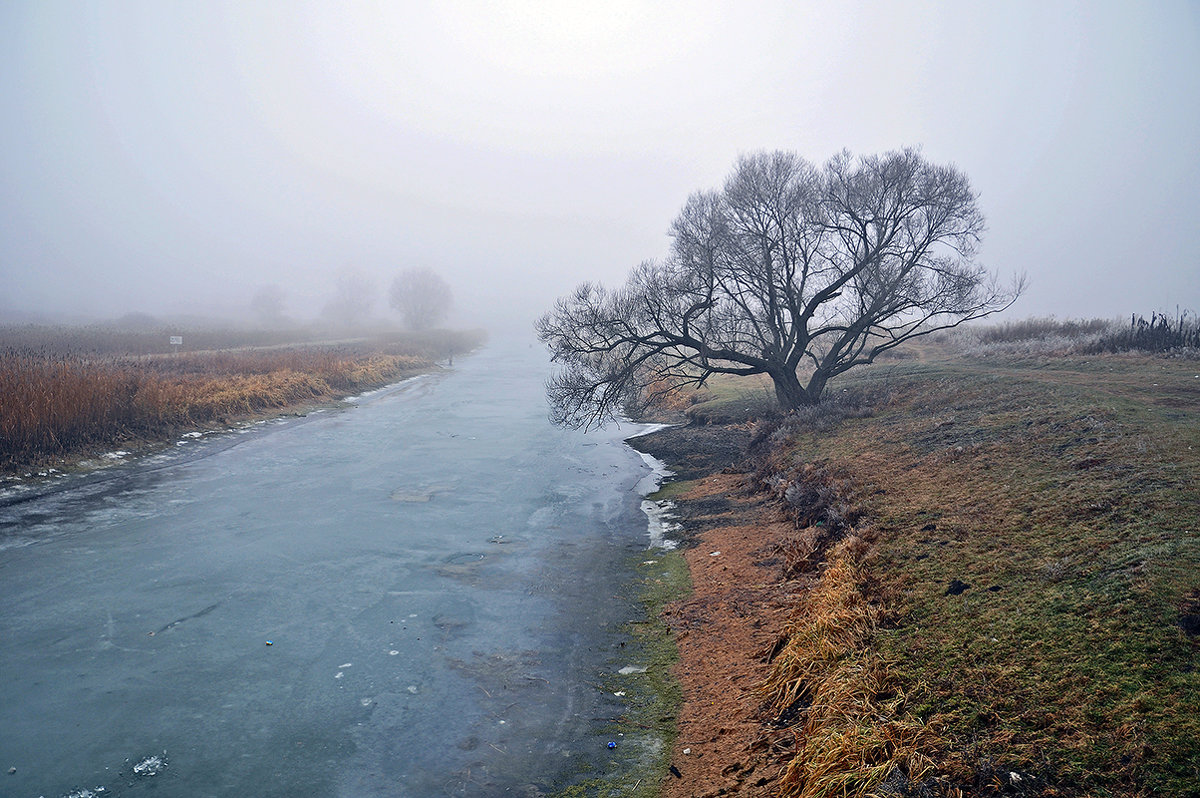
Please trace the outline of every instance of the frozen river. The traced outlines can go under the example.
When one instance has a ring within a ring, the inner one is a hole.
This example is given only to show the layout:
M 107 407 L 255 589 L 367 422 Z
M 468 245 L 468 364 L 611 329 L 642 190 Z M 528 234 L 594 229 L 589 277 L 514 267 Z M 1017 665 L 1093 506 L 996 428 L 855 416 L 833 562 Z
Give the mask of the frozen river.
M 494 344 L 443 373 L 422 377 L 355 401 L 354 406 L 184 442 L 168 455 L 107 469 L 102 478 L 70 478 L 55 492 L 0 507 L 0 792 L 13 798 L 76 796 L 344 796 L 539 795 L 560 788 L 581 773 L 604 775 L 637 752 L 606 747 L 606 722 L 622 714 L 621 699 L 602 689 L 605 677 L 623 666 L 624 625 L 641 612 L 629 597 L 633 562 L 649 543 L 636 485 L 649 469 L 621 440 L 633 427 L 582 434 L 549 425 L 542 386 L 549 369 L 538 346 Z

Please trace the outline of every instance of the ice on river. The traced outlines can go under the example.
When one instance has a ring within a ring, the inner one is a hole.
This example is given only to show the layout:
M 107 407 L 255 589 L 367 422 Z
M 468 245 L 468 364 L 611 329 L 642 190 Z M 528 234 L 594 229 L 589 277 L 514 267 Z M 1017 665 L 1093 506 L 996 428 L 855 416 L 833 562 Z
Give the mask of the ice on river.
M 551 427 L 543 390 L 549 367 L 542 352 L 524 345 L 456 360 L 454 368 L 307 418 L 193 438 L 188 446 L 141 461 L 128 456 L 85 483 L 0 507 L 0 674 L 7 695 L 0 705 L 0 760 L 5 794 L 55 797 L 115 794 L 362 796 L 551 794 L 581 777 L 635 768 L 636 747 L 606 748 L 605 722 L 623 711 L 602 680 L 629 664 L 622 649 L 629 620 L 643 611 L 631 587 L 646 544 L 669 545 L 664 506 L 641 507 L 666 470 L 623 445 L 621 429 L 583 433 Z

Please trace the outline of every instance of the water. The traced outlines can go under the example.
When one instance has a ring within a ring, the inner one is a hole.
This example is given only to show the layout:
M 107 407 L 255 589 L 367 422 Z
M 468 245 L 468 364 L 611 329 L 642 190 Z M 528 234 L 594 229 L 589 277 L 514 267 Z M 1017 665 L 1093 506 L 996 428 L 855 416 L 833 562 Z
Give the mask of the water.
M 549 369 L 537 347 L 497 344 L 443 372 L 359 399 L 356 407 L 319 413 L 252 432 L 189 439 L 170 455 L 109 470 L 104 480 L 66 479 L 64 490 L 0 508 L 0 772 L 0 793 L 13 798 L 98 795 L 221 796 L 344 796 L 537 795 L 568 783 L 578 772 L 618 768 L 637 752 L 606 749 L 605 724 L 625 710 L 601 682 L 629 662 L 621 658 L 622 627 L 640 612 L 629 599 L 630 559 L 649 544 L 636 486 L 649 467 L 620 440 L 638 429 L 630 426 L 585 434 L 549 426 L 541 387 Z

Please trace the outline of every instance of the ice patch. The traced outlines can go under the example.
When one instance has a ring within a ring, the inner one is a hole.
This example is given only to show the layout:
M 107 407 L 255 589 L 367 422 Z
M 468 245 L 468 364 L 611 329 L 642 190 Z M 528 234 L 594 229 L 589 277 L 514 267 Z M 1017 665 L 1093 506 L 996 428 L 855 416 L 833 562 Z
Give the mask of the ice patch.
M 102 455 L 103 458 L 111 460 L 118 460 L 129 456 L 131 452 L 123 450 L 117 450 Z
M 429 375 L 423 374 L 401 380 L 396 383 L 390 384 L 383 387 L 352 396 L 345 397 L 342 401 L 349 403 L 355 403 L 370 399 L 379 395 L 393 391 L 402 386 L 410 387 L 415 383 L 420 381 Z
M 671 424 L 659 423 L 641 424 L 644 428 L 624 438 L 626 441 L 654 433 L 672 426 Z
M 671 521 L 672 516 L 670 511 L 674 508 L 674 503 L 667 501 L 657 502 L 645 498 L 641 504 L 641 508 L 647 519 L 647 528 L 651 547 L 666 550 L 674 549 L 677 545 L 675 541 L 666 536 L 679 526 Z
M 642 459 L 651 470 L 651 473 L 642 478 L 638 483 L 635 489 L 640 495 L 646 496 L 657 491 L 661 486 L 664 479 L 673 476 L 673 472 L 666 468 L 665 463 L 647 453 L 638 452 Z
M 675 549 L 676 542 L 668 538 L 668 534 L 679 528 L 670 521 L 673 503 L 666 501 L 656 501 L 644 498 L 640 507 L 647 518 L 647 530 L 651 547 L 666 550 Z M 662 462 L 648 453 L 638 452 L 651 471 L 639 481 L 635 489 L 641 495 L 645 497 L 659 490 L 664 479 L 674 475 Z M 647 425 L 652 428 L 638 435 L 645 434 L 665 428 L 670 425 Z
M 133 766 L 133 773 L 138 776 L 149 777 L 161 773 L 167 766 L 165 751 L 163 756 L 156 755 L 147 757 Z
M 192 432 L 185 433 L 180 436 L 183 438 L 198 438 L 202 437 L 203 433 L 194 431 Z

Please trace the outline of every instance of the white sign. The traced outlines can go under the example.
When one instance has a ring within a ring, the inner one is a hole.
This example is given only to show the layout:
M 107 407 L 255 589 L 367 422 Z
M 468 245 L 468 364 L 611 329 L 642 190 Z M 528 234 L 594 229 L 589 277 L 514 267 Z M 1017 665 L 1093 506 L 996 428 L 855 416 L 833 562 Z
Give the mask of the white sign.
M 183 341 L 183 336 L 170 336 L 170 344 L 177 346 L 182 345 Z

